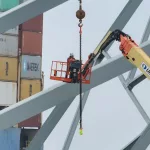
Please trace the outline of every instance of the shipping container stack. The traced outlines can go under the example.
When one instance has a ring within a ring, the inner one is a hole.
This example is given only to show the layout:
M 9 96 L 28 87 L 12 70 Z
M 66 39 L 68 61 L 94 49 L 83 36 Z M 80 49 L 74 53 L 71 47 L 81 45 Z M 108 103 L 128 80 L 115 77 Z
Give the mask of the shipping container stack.
M 42 14 L 24 23 L 19 26 L 19 64 L 18 85 L 19 101 L 21 101 L 39 92 L 43 89 L 43 78 L 41 69 L 42 63 L 42 45 L 43 25 L 43 14 Z M 42 121 L 41 114 L 39 114 L 35 116 L 18 124 L 18 128 L 22 128 L 21 141 L 21 148 L 24 148 L 28 146 L 28 144 L 32 139 L 35 134 L 41 126 Z
M 0 97 L 0 110 L 4 109 L 4 108 L 8 107 L 13 104 L 17 103 L 17 92 L 18 68 L 18 36 L 19 32 L 18 31 L 18 27 L 14 27 L 16 28 L 11 29 L 6 32 L 2 34 L 0 34 L 0 88 L 1 92 Z M 3 131 L 0 131 L 0 145 L 2 150 L 5 150 L 10 148 L 10 147 L 15 150 L 19 150 L 20 148 L 20 143 L 21 129 L 14 127 L 12 127 Z M 0 0 L 0 13 L 2 13 L 18 5 L 19 4 L 19 0 Z
M 12 29 L 11 29 L 4 33 L 0 35 L 0 87 L 1 91 L 0 98 L 0 110 L 5 108 L 37 93 L 43 90 L 43 86 L 44 78 L 42 70 L 41 72 L 42 56 L 42 45 L 43 23 L 43 14 L 42 14 Z M 14 150 L 22 150 L 27 147 L 30 142 L 41 126 L 42 121 L 41 114 L 35 116 L 18 124 L 11 128 L 0 132 L 0 141 L 1 149 L 9 149 L 6 147 L 10 147 Z M 27 0 L 0 0 L 0 14 L 18 5 Z
M 8 31 L 3 34 L 0 34 L 0 81 L 1 79 L 0 86 L 1 90 L 0 99 L 0 105 L 1 107 L 5 106 L 9 106 L 16 103 L 17 101 L 17 79 L 18 61 L 18 29 L 17 27 Z
M 0 110 L 2 110 L 4 108 L 16 103 L 17 101 L 17 81 L 18 63 L 18 36 L 19 32 L 18 31 L 18 27 L 11 29 L 2 34 L 0 34 L 0 86 L 1 90 L 0 99 Z M 18 5 L 19 1 L 20 0 L 12 0 L 9 4 L 9 0 L 0 0 L 0 14 L 17 5 Z

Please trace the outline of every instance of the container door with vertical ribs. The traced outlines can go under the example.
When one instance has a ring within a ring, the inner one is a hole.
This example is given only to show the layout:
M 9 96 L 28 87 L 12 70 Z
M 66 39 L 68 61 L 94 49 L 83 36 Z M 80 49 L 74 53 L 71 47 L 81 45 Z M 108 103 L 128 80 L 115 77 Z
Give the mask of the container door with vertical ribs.
M 41 91 L 41 80 L 29 80 L 21 79 L 20 96 L 20 100 L 22 100 L 31 96 Z M 39 114 L 35 116 L 22 122 L 18 124 L 18 127 L 36 127 L 40 128 L 41 126 L 41 114 Z
M 21 51 L 23 55 L 31 55 L 36 56 L 34 55 L 38 56 L 42 56 L 42 34 L 40 33 L 35 32 L 21 31 L 19 35 L 20 35 L 20 39 L 23 41 L 20 41 L 19 48 L 21 48 Z
M 16 82 L 17 80 L 17 70 L 18 62 L 17 58 L 2 57 L 0 57 L 0 80 L 7 81 L 12 81 Z
M 41 80 L 29 80 L 21 79 L 21 83 L 20 92 L 21 90 L 20 96 L 20 100 L 22 100 L 31 96 L 41 91 Z

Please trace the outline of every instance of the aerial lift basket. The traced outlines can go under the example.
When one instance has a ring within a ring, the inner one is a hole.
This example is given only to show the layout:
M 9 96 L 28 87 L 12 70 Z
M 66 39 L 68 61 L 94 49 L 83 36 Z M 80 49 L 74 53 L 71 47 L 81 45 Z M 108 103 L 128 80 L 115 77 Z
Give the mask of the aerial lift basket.
M 52 61 L 51 69 L 50 78 L 52 80 L 62 81 L 64 82 L 71 83 L 72 80 L 69 78 L 69 74 L 67 78 L 66 76 L 67 70 L 67 62 L 56 61 Z M 82 77 L 82 83 L 86 84 L 90 84 L 91 72 L 91 66 L 90 66 L 87 73 L 83 76 Z M 80 76 L 78 73 L 78 80 Z

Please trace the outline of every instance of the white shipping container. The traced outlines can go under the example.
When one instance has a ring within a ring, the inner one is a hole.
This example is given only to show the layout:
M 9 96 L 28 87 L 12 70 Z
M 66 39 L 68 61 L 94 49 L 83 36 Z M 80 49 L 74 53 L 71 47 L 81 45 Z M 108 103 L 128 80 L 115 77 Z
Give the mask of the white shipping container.
M 19 29 L 17 25 L 15 28 L 10 29 L 7 31 L 2 34 L 4 34 L 17 35 L 19 34 Z M 2 13 L 4 12 L 0 12 L 0 14 Z
M 14 57 L 18 56 L 18 36 L 16 36 L 4 35 L 0 34 L 0 55 L 3 56 L 14 56 Z
M 0 97 L 0 106 L 9 106 L 16 103 L 17 99 L 17 83 L 9 82 L 4 82 L 0 81 L 0 92 L 1 90 Z
M 42 57 L 40 56 L 36 56 L 22 55 L 21 58 L 21 78 L 32 79 L 41 79 L 41 65 Z
M 17 37 L 19 33 L 18 26 L 17 26 L 14 28 L 10 29 L 3 34 L 13 35 L 17 35 Z

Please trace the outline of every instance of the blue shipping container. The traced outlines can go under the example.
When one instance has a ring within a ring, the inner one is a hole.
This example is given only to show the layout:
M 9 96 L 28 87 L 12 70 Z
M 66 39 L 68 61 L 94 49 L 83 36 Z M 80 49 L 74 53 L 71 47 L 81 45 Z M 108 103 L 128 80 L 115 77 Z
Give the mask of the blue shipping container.
M 8 128 L 10 129 L 2 130 L 0 132 L 0 149 L 3 150 L 20 150 L 20 141 L 21 129 L 17 128 Z

